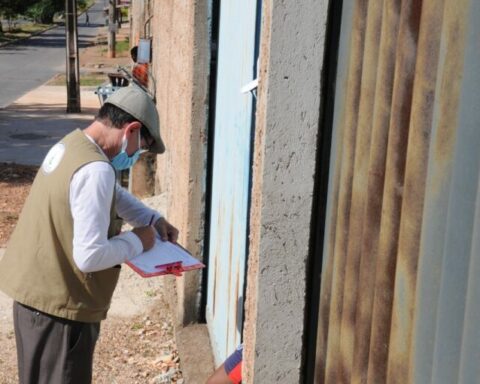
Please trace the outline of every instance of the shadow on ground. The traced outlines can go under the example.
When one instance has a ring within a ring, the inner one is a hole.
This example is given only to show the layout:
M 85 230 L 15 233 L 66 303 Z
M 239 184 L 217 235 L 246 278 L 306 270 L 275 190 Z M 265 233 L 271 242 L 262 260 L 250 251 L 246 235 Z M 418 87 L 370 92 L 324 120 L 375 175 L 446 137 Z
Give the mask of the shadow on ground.
M 91 89 L 82 90 L 81 96 L 82 104 L 82 109 L 81 113 L 66 114 L 66 94 L 65 87 L 43 86 L 28 94 L 18 101 L 5 109 L 0 109 L 0 162 L 39 166 L 49 149 L 64 136 L 75 129 L 82 129 L 86 127 L 92 122 L 100 104 L 97 97 Z

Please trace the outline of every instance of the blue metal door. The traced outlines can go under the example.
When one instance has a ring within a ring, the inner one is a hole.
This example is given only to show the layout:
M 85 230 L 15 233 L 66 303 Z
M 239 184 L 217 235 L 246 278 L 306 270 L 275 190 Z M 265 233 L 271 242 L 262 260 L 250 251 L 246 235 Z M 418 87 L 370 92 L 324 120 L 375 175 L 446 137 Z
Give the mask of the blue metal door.
M 243 316 L 243 298 L 247 241 L 252 139 L 254 100 L 251 92 L 242 92 L 242 88 L 256 77 L 255 73 L 257 28 L 257 0 L 230 1 L 221 1 L 220 11 L 218 59 L 215 116 L 210 229 L 209 241 L 210 245 L 208 279 L 208 292 L 206 314 L 215 360 L 219 363 L 240 344 Z

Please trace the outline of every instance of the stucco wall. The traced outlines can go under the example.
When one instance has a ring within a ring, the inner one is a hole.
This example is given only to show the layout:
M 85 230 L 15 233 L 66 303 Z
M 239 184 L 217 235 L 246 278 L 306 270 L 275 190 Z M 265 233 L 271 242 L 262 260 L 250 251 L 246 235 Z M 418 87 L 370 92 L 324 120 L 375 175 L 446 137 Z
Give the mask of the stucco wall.
M 153 17 L 151 21 L 151 29 L 153 36 L 153 73 L 156 80 L 157 107 L 160 115 L 161 133 L 166 146 L 166 152 L 157 157 L 156 194 L 166 193 L 168 205 L 165 213 L 169 221 L 180 230 L 179 242 L 201 260 L 203 248 L 204 202 L 206 154 L 207 102 L 209 59 L 207 17 L 207 0 L 185 1 L 164 0 L 153 3 Z M 199 306 L 199 296 L 201 272 L 188 272 L 184 277 L 176 279 L 178 297 L 177 312 L 178 323 L 183 324 L 197 321 Z
M 319 131 L 319 122 L 321 87 L 321 76 L 328 1 L 308 0 L 300 2 L 275 2 L 271 0 L 264 0 L 260 60 L 260 81 L 257 105 L 257 122 L 255 142 L 253 187 L 251 215 L 251 233 L 247 283 L 246 319 L 244 333 L 245 355 L 244 375 L 246 383 L 300 383 L 302 374 L 304 335 L 304 314 L 306 303 L 306 267 L 308 256 L 317 135 Z

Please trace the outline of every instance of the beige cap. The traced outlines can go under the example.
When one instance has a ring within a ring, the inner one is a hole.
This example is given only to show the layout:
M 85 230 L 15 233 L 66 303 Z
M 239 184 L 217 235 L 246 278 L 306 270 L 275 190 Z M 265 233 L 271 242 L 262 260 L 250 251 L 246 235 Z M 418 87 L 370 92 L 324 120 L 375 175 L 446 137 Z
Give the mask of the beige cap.
M 116 106 L 140 121 L 148 130 L 155 142 L 150 148 L 150 151 L 156 153 L 162 153 L 166 150 L 160 134 L 159 116 L 155 105 L 151 97 L 144 91 L 137 86 L 133 85 L 131 86 L 120 88 L 107 98 L 105 102 Z

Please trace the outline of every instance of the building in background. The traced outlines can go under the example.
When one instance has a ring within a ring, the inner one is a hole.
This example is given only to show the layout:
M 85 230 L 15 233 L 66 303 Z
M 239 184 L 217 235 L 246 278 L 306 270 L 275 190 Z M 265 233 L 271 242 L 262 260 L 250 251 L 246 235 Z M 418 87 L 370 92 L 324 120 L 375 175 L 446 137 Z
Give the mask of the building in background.
M 308 0 L 300 2 L 195 0 L 188 1 L 131 1 L 132 44 L 141 38 L 152 38 L 154 86 L 167 152 L 156 160 L 155 194 L 168 196 L 168 217 L 181 229 L 180 242 L 206 263 L 208 268 L 171 281 L 177 292 L 173 305 L 176 310 L 177 329 L 205 321 L 215 362 L 220 363 L 243 339 L 246 383 L 444 383 L 477 381 L 479 348 L 477 325 L 480 316 L 479 237 L 480 110 L 476 105 L 476 90 L 480 88 L 479 3 L 465 0 L 342 1 Z

